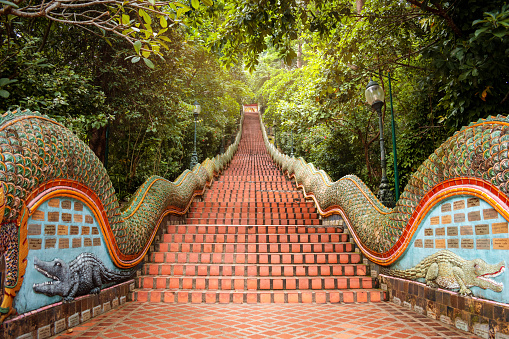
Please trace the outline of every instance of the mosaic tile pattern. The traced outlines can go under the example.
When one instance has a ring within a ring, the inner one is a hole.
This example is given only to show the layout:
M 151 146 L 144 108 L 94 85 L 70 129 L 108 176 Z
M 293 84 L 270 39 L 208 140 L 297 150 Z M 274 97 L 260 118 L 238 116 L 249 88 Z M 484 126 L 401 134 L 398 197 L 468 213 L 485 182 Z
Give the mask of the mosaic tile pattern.
M 370 338 L 383 339 L 395 338 L 406 339 L 437 339 L 441 338 L 458 339 L 473 339 L 478 337 L 391 303 L 361 304 L 347 304 L 321 305 L 317 304 L 297 305 L 202 305 L 179 305 L 150 303 L 130 303 L 123 307 L 102 315 L 73 329 L 72 333 L 59 335 L 55 338 L 208 338 L 212 339 L 227 338 L 279 338 L 283 339 L 300 338 L 316 339 L 321 338 L 356 339 Z
M 419 168 L 412 176 L 394 209 L 386 209 L 361 180 L 353 175 L 346 176 L 335 182 L 322 170 L 318 171 L 312 164 L 307 164 L 303 158 L 296 159 L 280 153 L 268 140 L 264 129 L 263 132 L 266 145 L 274 161 L 290 176 L 295 177 L 296 181 L 304 190 L 306 195 L 311 196 L 315 199 L 322 215 L 330 214 L 333 210 L 340 211 L 348 221 L 356 239 L 361 247 L 370 258 L 392 254 L 408 242 L 409 232 L 405 232 L 407 226 L 413 223 L 412 216 L 425 196 L 436 187 L 446 182 L 458 185 L 469 184 L 485 186 L 489 185 L 505 199 L 509 189 L 509 156 L 508 152 L 509 140 L 509 118 L 497 116 L 475 122 L 457 132 L 439 147 Z M 476 179 L 476 183 L 469 183 L 468 178 Z

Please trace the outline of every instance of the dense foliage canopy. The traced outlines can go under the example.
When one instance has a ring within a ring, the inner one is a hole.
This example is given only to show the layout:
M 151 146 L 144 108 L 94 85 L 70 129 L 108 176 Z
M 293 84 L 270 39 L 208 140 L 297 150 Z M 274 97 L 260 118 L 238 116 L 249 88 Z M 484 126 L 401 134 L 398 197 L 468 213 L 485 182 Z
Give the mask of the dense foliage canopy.
M 383 110 L 386 143 L 391 166 L 393 157 L 390 114 L 393 107 L 401 186 L 432 151 L 461 126 L 488 115 L 507 114 L 509 101 L 509 6 L 503 0 L 433 0 L 284 0 L 120 1 L 101 2 L 0 0 L 0 112 L 15 107 L 29 108 L 54 117 L 71 128 L 87 142 L 105 164 L 120 197 L 127 198 L 149 175 L 158 174 L 173 179 L 189 166 L 194 130 L 192 104 L 196 101 L 203 105 L 197 126 L 199 161 L 218 153 L 222 140 L 227 142 L 234 133 L 242 104 L 254 101 L 261 104 L 266 122 L 275 133 L 277 144 L 289 154 L 293 143 L 296 154 L 324 169 L 335 179 L 347 174 L 356 173 L 375 191 L 381 177 L 378 118 L 366 103 L 363 92 L 370 78 L 377 80 L 385 89 L 387 100 Z M 394 181 L 393 170 L 389 165 L 389 178 Z

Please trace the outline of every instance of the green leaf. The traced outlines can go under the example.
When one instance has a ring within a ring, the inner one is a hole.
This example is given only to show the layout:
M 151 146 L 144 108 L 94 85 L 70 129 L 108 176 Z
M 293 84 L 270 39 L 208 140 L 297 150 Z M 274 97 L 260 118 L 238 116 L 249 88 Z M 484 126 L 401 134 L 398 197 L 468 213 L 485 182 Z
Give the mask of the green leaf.
M 128 25 L 130 21 L 130 16 L 126 14 L 122 14 L 121 24 L 122 23 L 124 25 Z
M 141 53 L 140 52 L 140 50 L 142 46 L 141 40 L 140 42 L 139 40 L 134 43 L 134 48 L 137 54 Z
M 19 8 L 19 6 L 14 3 L 11 2 L 6 0 L 0 0 L 0 3 L 6 5 L 10 6 L 14 8 Z
M 145 63 L 149 68 L 154 69 L 155 67 L 151 60 L 150 60 L 147 58 L 143 58 L 143 59 Z
M 205 5 L 210 7 L 211 6 L 213 5 L 213 1 L 211 0 L 202 0 L 202 1 Z
M 167 25 L 167 21 L 165 17 L 163 16 L 161 16 L 160 19 L 160 23 L 161 27 L 166 28 L 168 24 Z
M 475 35 L 474 33 L 475 37 L 476 37 L 480 34 L 484 32 L 490 28 L 488 27 L 484 27 L 482 28 L 481 28 L 475 31 Z
M 9 97 L 9 92 L 5 90 L 0 90 L 0 97 L 7 98 Z
M 191 4 L 193 8 L 198 9 L 199 7 L 199 0 L 191 0 Z
M 140 61 L 141 58 L 138 56 L 134 57 L 131 59 L 132 64 L 133 63 L 136 63 Z
M 2 87 L 11 83 L 17 82 L 19 80 L 15 79 L 11 80 L 12 79 L 6 78 L 0 78 L 0 87 Z
M 155 5 L 155 0 L 147 0 L 153 5 Z

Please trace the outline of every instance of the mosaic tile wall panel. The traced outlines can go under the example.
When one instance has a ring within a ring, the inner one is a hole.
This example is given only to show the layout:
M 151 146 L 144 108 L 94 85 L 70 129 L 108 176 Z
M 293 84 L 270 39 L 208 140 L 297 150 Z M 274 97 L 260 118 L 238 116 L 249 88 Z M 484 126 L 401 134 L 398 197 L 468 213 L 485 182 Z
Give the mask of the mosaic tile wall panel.
M 507 218 L 508 205 L 509 158 L 508 154 L 509 138 L 509 118 L 498 116 L 475 122 L 457 132 L 436 150 L 419 168 L 412 176 L 394 209 L 385 208 L 360 179 L 353 175 L 346 176 L 335 182 L 322 170 L 318 171 L 313 165 L 300 158 L 292 158 L 279 152 L 268 140 L 264 128 L 263 133 L 267 149 L 276 163 L 291 177 L 295 178 L 297 185 L 304 190 L 305 195 L 314 199 L 322 215 L 339 214 L 343 217 L 361 251 L 371 260 L 382 265 L 389 265 L 397 260 L 407 248 L 418 225 L 430 207 L 445 196 L 461 193 L 469 194 L 475 197 L 487 197 L 494 207 Z
M 25 111 L 7 111 L 0 119 L 0 255 L 4 255 L 6 268 L 3 280 L 3 295 L 0 307 L 0 322 L 13 313 L 12 304 L 25 279 L 29 251 L 51 253 L 58 250 L 79 252 L 77 235 L 71 232 L 84 232 L 89 216 L 69 211 L 65 202 L 61 202 L 59 212 L 50 208 L 57 208 L 46 204 L 46 200 L 60 196 L 66 196 L 86 203 L 96 217 L 96 229 L 100 230 L 101 238 L 91 235 L 81 239 L 82 256 L 69 264 L 93 261 L 96 257 L 88 248 L 94 249 L 99 242 L 108 249 L 106 258 L 119 268 L 128 270 L 141 262 L 151 243 L 164 216 L 168 214 L 185 214 L 194 196 L 202 194 L 206 186 L 228 165 L 237 149 L 241 136 L 241 127 L 233 144 L 222 154 L 204 161 L 191 170 L 184 171 L 174 182 L 155 176 L 148 179 L 138 190 L 126 210 L 121 211 L 110 179 L 101 163 L 92 151 L 70 131 L 57 122 L 36 112 Z M 53 233 L 54 226 L 55 238 L 46 238 L 45 232 Z M 41 221 L 40 232 L 37 225 L 37 221 Z M 32 306 L 21 306 L 21 309 L 28 309 Z M 40 237 L 35 236 L 37 232 L 41 233 Z M 75 200 L 70 200 L 73 207 Z M 78 294 L 84 292 L 79 288 Z
M 419 225 L 411 241 L 407 250 L 386 273 L 408 279 L 416 280 L 427 283 L 432 286 L 440 277 L 432 279 L 421 276 L 426 273 L 426 268 L 421 268 L 422 274 L 414 272 L 414 268 L 428 258 L 437 257 L 441 253 L 451 252 L 459 258 L 448 255 L 454 262 L 453 266 L 460 268 L 464 275 L 468 269 L 462 262 L 472 261 L 472 265 L 478 265 L 474 279 L 467 284 L 473 295 L 487 299 L 505 302 L 509 301 L 509 290 L 503 288 L 509 285 L 509 275 L 504 273 L 506 261 L 509 257 L 509 240 L 508 221 L 486 201 L 480 198 L 467 195 L 457 195 L 440 202 L 433 206 Z M 451 288 L 439 282 L 438 287 L 458 291 L 459 287 Z M 437 267 L 443 264 L 442 258 L 432 261 L 437 263 Z M 486 271 L 482 271 L 484 263 L 493 267 L 486 267 Z M 457 278 L 468 280 L 466 276 Z M 483 277 L 479 281 L 478 276 Z
M 84 252 L 95 254 L 109 270 L 117 270 L 109 255 L 99 224 L 90 208 L 80 200 L 64 197 L 55 197 L 42 203 L 27 221 L 29 252 L 27 258 L 27 270 L 25 276 L 24 283 L 15 300 L 14 306 L 19 313 L 24 313 L 45 306 L 63 299 L 59 296 L 49 297 L 43 294 L 34 292 L 33 285 L 51 281 L 48 277 L 36 270 L 34 266 L 34 258 L 44 261 L 51 261 L 57 257 L 68 263 Z

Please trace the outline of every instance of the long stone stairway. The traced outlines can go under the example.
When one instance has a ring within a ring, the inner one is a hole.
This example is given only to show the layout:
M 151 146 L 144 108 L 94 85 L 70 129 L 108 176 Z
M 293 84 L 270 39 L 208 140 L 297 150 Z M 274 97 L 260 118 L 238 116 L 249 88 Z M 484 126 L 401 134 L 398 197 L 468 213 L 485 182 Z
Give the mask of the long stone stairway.
M 162 241 L 156 245 L 137 280 L 137 288 L 132 294 L 133 301 L 143 301 L 177 303 L 300 303 L 375 302 L 383 299 L 383 291 L 373 288 L 374 280 L 367 275 L 367 266 L 362 263 L 361 255 L 355 251 L 355 246 L 341 228 L 321 225 L 314 203 L 305 201 L 302 192 L 296 189 L 294 184 L 283 176 L 265 149 L 257 113 L 246 113 L 239 148 L 230 165 L 205 193 L 202 201 L 192 202 L 185 225 L 168 225 Z

